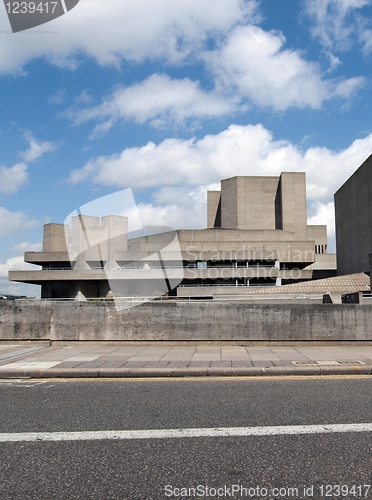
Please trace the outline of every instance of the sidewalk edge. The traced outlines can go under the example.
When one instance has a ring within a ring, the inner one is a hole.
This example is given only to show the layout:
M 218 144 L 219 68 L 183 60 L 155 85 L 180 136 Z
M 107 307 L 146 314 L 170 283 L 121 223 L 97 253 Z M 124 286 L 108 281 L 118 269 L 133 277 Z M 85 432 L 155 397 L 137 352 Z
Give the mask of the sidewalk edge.
M 33 370 L 27 369 L 0 369 L 0 379 L 12 379 L 27 378 L 36 379 L 59 378 L 154 378 L 205 377 L 249 377 L 272 376 L 293 376 L 334 375 L 372 375 L 372 365 L 359 365 L 343 366 L 334 366 L 297 366 L 271 367 L 267 368 L 261 367 L 239 367 L 221 368 L 217 367 L 165 368 L 139 368 L 135 369 L 131 368 L 108 368 L 104 369 L 94 368 L 54 368 Z

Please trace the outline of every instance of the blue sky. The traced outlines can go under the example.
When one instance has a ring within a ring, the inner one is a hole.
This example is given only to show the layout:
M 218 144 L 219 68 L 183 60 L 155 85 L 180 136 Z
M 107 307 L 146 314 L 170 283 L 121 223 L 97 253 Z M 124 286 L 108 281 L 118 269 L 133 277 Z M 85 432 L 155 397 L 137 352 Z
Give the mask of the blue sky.
M 13 35 L 4 8 L 0 5 L 0 292 L 38 294 L 35 287 L 7 282 L 7 271 L 12 268 L 24 268 L 23 251 L 40 249 L 43 223 L 62 221 L 76 208 L 96 198 L 124 188 L 131 188 L 144 224 L 194 228 L 206 226 L 206 190 L 218 188 L 221 179 L 235 175 L 279 175 L 281 171 L 306 171 L 309 223 L 328 224 L 330 248 L 334 250 L 333 194 L 372 152 L 371 98 L 372 26 L 372 1 L 368 0 L 81 0 L 74 9 L 50 23 Z

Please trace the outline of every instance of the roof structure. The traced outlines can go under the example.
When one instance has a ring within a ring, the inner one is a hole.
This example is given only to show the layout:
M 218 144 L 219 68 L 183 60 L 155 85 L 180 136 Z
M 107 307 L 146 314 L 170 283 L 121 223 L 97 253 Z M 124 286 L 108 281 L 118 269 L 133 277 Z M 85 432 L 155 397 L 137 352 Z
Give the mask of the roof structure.
M 304 282 L 272 287 L 265 287 L 249 288 L 244 292 L 247 294 L 292 294 L 296 293 L 307 294 L 311 293 L 318 294 L 326 294 L 332 292 L 339 292 L 345 294 L 366 291 L 370 290 L 370 277 L 364 273 L 357 273 L 355 274 L 345 275 L 316 280 L 313 280 Z

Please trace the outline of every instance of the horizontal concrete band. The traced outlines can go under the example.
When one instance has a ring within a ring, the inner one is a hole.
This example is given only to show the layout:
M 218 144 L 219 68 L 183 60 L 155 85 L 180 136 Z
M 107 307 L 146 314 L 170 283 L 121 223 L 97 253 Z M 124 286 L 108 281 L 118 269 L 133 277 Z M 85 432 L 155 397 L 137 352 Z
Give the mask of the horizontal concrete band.
M 240 341 L 372 341 L 372 305 L 340 304 L 250 304 L 242 302 L 218 302 L 195 301 L 149 302 L 118 311 L 114 303 L 100 302 L 14 301 L 0 301 L 0 340 L 7 341 L 11 340 L 90 341 Z
M 107 368 L 103 369 L 95 368 L 54 368 L 42 370 L 22 369 L 0 369 L 0 379 L 31 378 L 43 379 L 50 378 L 151 378 L 174 377 L 228 377 L 237 376 L 248 377 L 271 376 L 286 376 L 333 375 L 372 375 L 372 365 L 338 366 L 320 366 L 308 365 L 310 366 L 258 367 L 232 367 L 228 368 L 210 367 L 174 368 Z

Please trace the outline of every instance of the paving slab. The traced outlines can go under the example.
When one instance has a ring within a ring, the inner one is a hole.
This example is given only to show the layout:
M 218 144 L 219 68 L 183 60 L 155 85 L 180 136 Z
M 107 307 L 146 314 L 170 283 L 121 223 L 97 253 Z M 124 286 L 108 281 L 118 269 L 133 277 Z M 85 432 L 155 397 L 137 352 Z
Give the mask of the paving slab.
M 183 347 L 179 348 L 174 346 L 163 356 L 162 360 L 166 360 L 174 362 L 190 360 L 195 353 L 196 351 L 196 347 Z
M 277 355 L 271 348 L 259 346 L 260 347 L 252 346 L 247 349 L 252 362 L 259 361 L 280 361 L 280 359 Z
M 220 361 L 221 359 L 221 348 L 219 345 L 218 347 L 212 346 L 198 346 L 195 352 L 192 356 L 192 360 L 195 361 Z
M 0 345 L 0 378 L 28 377 L 37 378 L 60 377 L 141 377 L 222 376 L 317 375 L 372 375 L 372 345 L 307 345 L 299 343 L 291 345 L 228 345 L 215 343 L 175 344 L 157 345 L 153 343 L 142 343 L 138 345 L 114 345 L 105 343 L 73 345 L 27 345 L 15 342 L 12 344 Z

